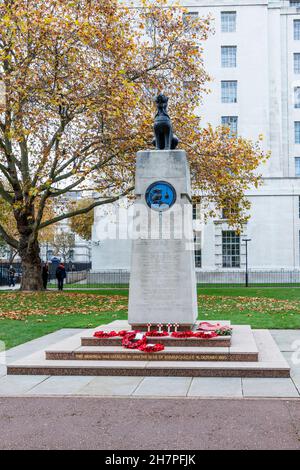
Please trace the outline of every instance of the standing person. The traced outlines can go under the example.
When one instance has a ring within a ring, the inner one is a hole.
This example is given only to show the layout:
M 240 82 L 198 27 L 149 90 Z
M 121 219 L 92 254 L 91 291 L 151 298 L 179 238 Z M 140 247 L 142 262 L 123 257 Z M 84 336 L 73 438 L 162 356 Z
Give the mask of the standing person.
M 9 269 L 9 287 L 15 287 L 15 274 L 16 272 L 12 265 L 11 265 Z
M 63 263 L 60 263 L 56 270 L 56 277 L 58 281 L 58 290 L 63 290 L 64 280 L 66 277 L 66 271 Z
M 46 291 L 47 289 L 47 284 L 49 280 L 49 267 L 48 262 L 45 262 L 43 265 L 42 270 L 42 274 L 43 286 Z

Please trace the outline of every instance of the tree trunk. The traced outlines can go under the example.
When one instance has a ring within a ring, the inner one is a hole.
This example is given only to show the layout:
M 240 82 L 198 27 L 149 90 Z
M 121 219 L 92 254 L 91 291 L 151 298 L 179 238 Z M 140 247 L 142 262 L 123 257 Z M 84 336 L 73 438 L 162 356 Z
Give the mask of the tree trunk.
M 39 291 L 43 290 L 42 275 L 42 265 L 40 255 L 40 250 L 38 240 L 30 244 L 29 237 L 22 236 L 20 243 L 20 254 L 22 266 L 22 272 L 21 291 Z

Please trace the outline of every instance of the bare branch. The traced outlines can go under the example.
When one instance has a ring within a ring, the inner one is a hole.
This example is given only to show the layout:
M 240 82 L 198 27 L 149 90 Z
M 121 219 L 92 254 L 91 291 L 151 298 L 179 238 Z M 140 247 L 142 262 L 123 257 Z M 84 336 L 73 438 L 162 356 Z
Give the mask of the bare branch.
M 0 180 L 0 196 L 10 204 L 13 204 L 14 200 L 13 198 L 8 191 L 6 191 L 3 185 Z
M 131 187 L 125 191 L 117 196 L 113 196 L 109 198 L 103 199 L 96 201 L 87 207 L 70 212 L 66 214 L 63 214 L 52 219 L 44 222 L 40 224 L 39 230 L 56 223 L 62 220 L 68 219 L 74 217 L 78 215 L 85 214 L 89 212 L 95 208 L 95 207 L 115 202 L 128 194 L 135 188 Z
M 4 240 L 4 241 L 17 250 L 18 250 L 19 246 L 19 244 L 17 240 L 10 236 L 1 224 L 0 225 L 0 234 Z
M 39 174 L 47 162 L 48 160 L 49 155 L 52 149 L 59 141 L 59 140 L 62 136 L 66 126 L 70 122 L 72 118 L 70 117 L 67 119 L 63 119 L 59 127 L 54 134 L 50 140 L 50 141 L 43 151 L 43 156 L 34 176 L 32 181 L 32 185 L 35 186 L 37 183 L 39 178 Z M 57 154 L 54 160 L 50 173 L 50 177 L 51 179 L 54 175 L 56 170 L 58 159 Z

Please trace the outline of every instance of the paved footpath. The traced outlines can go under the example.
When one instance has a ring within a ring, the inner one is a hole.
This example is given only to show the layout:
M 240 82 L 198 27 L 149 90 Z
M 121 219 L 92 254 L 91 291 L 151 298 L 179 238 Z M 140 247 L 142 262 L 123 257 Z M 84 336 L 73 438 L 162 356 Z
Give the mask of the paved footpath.
M 55 398 L 26 398 L 0 398 L 0 426 L 1 432 L 0 449 L 78 449 L 137 450 L 224 449 L 300 449 L 300 400 L 252 400 L 156 399 L 59 397 Z

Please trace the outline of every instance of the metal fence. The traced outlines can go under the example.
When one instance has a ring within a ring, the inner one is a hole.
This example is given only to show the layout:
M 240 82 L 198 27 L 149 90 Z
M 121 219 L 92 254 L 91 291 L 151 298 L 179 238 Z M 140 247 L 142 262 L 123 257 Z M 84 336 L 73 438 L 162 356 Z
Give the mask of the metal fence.
M 68 273 L 66 282 L 69 287 L 79 288 L 128 287 L 130 278 L 130 272 L 126 270 L 109 270 L 93 272 L 84 271 Z M 300 270 L 290 271 L 254 271 L 248 270 L 248 285 L 260 287 L 283 286 L 289 286 L 300 287 Z M 233 271 L 196 271 L 196 277 L 198 286 L 209 287 L 236 287 L 245 286 L 246 282 L 246 272 L 239 270 Z M 55 283 L 54 279 L 51 284 Z
M 88 271 L 72 272 L 67 272 L 67 276 L 66 283 L 68 287 L 81 288 L 90 288 L 113 287 L 128 287 L 130 278 L 130 272 L 125 270 L 119 270 L 115 271 L 106 271 L 92 272 Z M 55 280 L 53 278 L 49 285 L 55 284 Z
M 87 274 L 91 268 L 91 263 L 74 262 L 74 263 L 66 263 L 67 277 L 67 284 L 79 283 L 81 281 L 87 282 Z M 5 261 L 0 261 L 0 287 L 4 287 L 9 285 L 9 271 L 10 263 Z M 51 286 L 56 284 L 56 279 L 55 272 L 58 265 L 59 264 L 49 263 L 49 283 Z M 22 274 L 22 268 L 20 262 L 14 262 L 12 265 L 15 271 L 15 282 L 19 284 Z
M 248 270 L 248 277 L 245 271 L 239 271 L 214 271 L 210 272 L 204 271 L 199 271 L 196 273 L 198 285 L 227 287 L 243 286 L 247 284 L 250 286 L 264 287 L 273 286 L 300 286 L 300 270 L 290 271 L 286 271 L 282 270 L 278 271 L 256 271 Z
M 9 285 L 9 271 L 10 263 L 6 262 L 1 262 L 0 265 L 0 287 L 4 287 Z M 13 263 L 13 267 L 15 270 L 15 278 L 16 282 L 20 282 L 21 274 L 21 264 L 17 262 L 18 263 Z
M 67 269 L 67 276 L 66 283 L 68 287 L 77 288 L 96 288 L 111 287 L 115 288 L 122 287 L 126 288 L 129 286 L 130 274 L 129 270 L 116 270 L 94 271 L 89 270 L 90 265 L 81 265 L 76 263 L 76 266 L 72 265 L 73 270 Z M 300 269 L 298 270 L 275 270 L 271 271 L 261 270 L 248 270 L 248 285 L 256 287 L 270 287 L 274 286 L 281 287 L 300 287 Z M 197 285 L 205 287 L 237 287 L 246 285 L 246 272 L 239 269 L 237 270 L 211 271 L 200 270 L 196 271 Z M 0 263 L 0 286 L 8 286 L 8 277 L 9 263 Z M 50 274 L 49 287 L 56 287 L 56 281 L 54 269 Z M 20 263 L 14 263 L 14 267 L 17 275 L 21 272 L 21 268 Z

